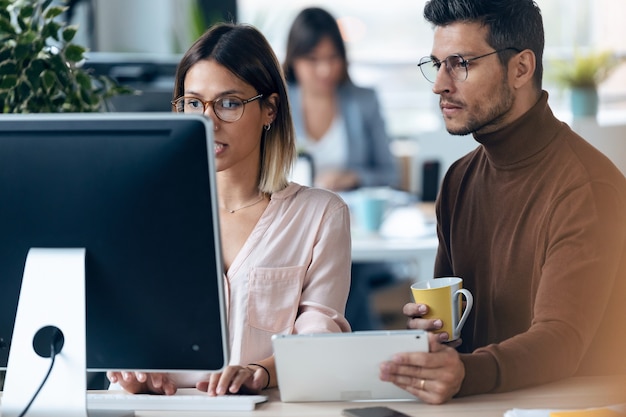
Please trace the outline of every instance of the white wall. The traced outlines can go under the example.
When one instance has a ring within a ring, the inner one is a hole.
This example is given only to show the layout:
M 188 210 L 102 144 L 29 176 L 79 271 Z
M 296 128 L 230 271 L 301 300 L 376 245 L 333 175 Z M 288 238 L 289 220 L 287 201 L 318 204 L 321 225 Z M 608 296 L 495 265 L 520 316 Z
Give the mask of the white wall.
M 620 169 L 622 173 L 626 176 L 626 124 L 601 125 L 594 119 L 577 119 L 569 123 L 575 131 L 603 153 Z
M 176 53 L 175 45 L 179 30 L 187 25 L 185 19 L 190 5 L 190 1 L 174 0 L 95 0 L 96 50 L 103 52 L 132 52 L 162 55 Z

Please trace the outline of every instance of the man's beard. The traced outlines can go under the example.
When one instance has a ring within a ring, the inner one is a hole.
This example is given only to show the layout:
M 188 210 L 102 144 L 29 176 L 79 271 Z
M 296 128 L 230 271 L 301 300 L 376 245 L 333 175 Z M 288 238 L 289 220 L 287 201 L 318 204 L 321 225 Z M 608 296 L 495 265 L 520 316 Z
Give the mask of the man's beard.
M 479 114 L 470 117 L 467 123 L 463 126 L 456 128 L 447 128 L 448 133 L 455 135 L 467 135 L 481 130 L 489 126 L 498 126 L 510 110 L 514 102 L 514 98 L 510 88 L 504 79 L 500 87 L 501 93 L 498 97 L 498 101 L 488 108 L 481 106 L 478 108 Z

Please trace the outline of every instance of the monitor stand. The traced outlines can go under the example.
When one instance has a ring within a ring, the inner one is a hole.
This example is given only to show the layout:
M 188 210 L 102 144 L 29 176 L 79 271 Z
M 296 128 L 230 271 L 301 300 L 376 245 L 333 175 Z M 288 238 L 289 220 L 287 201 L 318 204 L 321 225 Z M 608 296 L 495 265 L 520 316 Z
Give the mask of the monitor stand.
M 86 397 L 86 336 L 85 249 L 53 249 L 31 248 L 27 256 L 22 283 L 9 355 L 1 406 L 1 417 L 16 417 L 21 414 L 43 381 L 50 366 L 50 337 L 59 328 L 62 335 L 62 346 L 55 358 L 55 363 L 48 378 L 26 415 L 30 417 L 93 417 L 93 413 L 88 413 Z M 118 412 L 114 416 L 134 416 L 133 412 Z M 42 357 L 41 347 L 47 351 L 47 357 Z

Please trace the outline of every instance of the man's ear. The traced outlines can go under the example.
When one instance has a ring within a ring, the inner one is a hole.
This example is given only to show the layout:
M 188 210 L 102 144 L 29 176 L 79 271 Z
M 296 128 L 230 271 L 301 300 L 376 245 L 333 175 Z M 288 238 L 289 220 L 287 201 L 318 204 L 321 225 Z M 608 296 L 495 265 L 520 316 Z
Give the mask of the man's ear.
M 510 75 L 514 88 L 520 88 L 528 83 L 532 83 L 536 68 L 536 58 L 534 53 L 529 49 L 525 49 L 510 59 L 509 66 Z

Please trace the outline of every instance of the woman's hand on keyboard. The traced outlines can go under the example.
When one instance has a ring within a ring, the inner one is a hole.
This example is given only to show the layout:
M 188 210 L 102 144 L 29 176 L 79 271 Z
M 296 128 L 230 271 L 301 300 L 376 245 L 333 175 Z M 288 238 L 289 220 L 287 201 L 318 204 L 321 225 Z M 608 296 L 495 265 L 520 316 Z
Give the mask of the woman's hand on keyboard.
M 223 372 L 211 374 L 208 380 L 199 381 L 196 385 L 197 390 L 206 392 L 211 396 L 230 394 L 258 394 L 266 384 L 266 375 L 262 368 L 252 368 L 241 366 L 227 366 Z
M 111 383 L 119 383 L 123 389 L 131 393 L 146 393 L 172 395 L 176 393 L 177 387 L 175 383 L 164 373 L 127 372 L 116 372 L 108 371 L 107 376 Z

